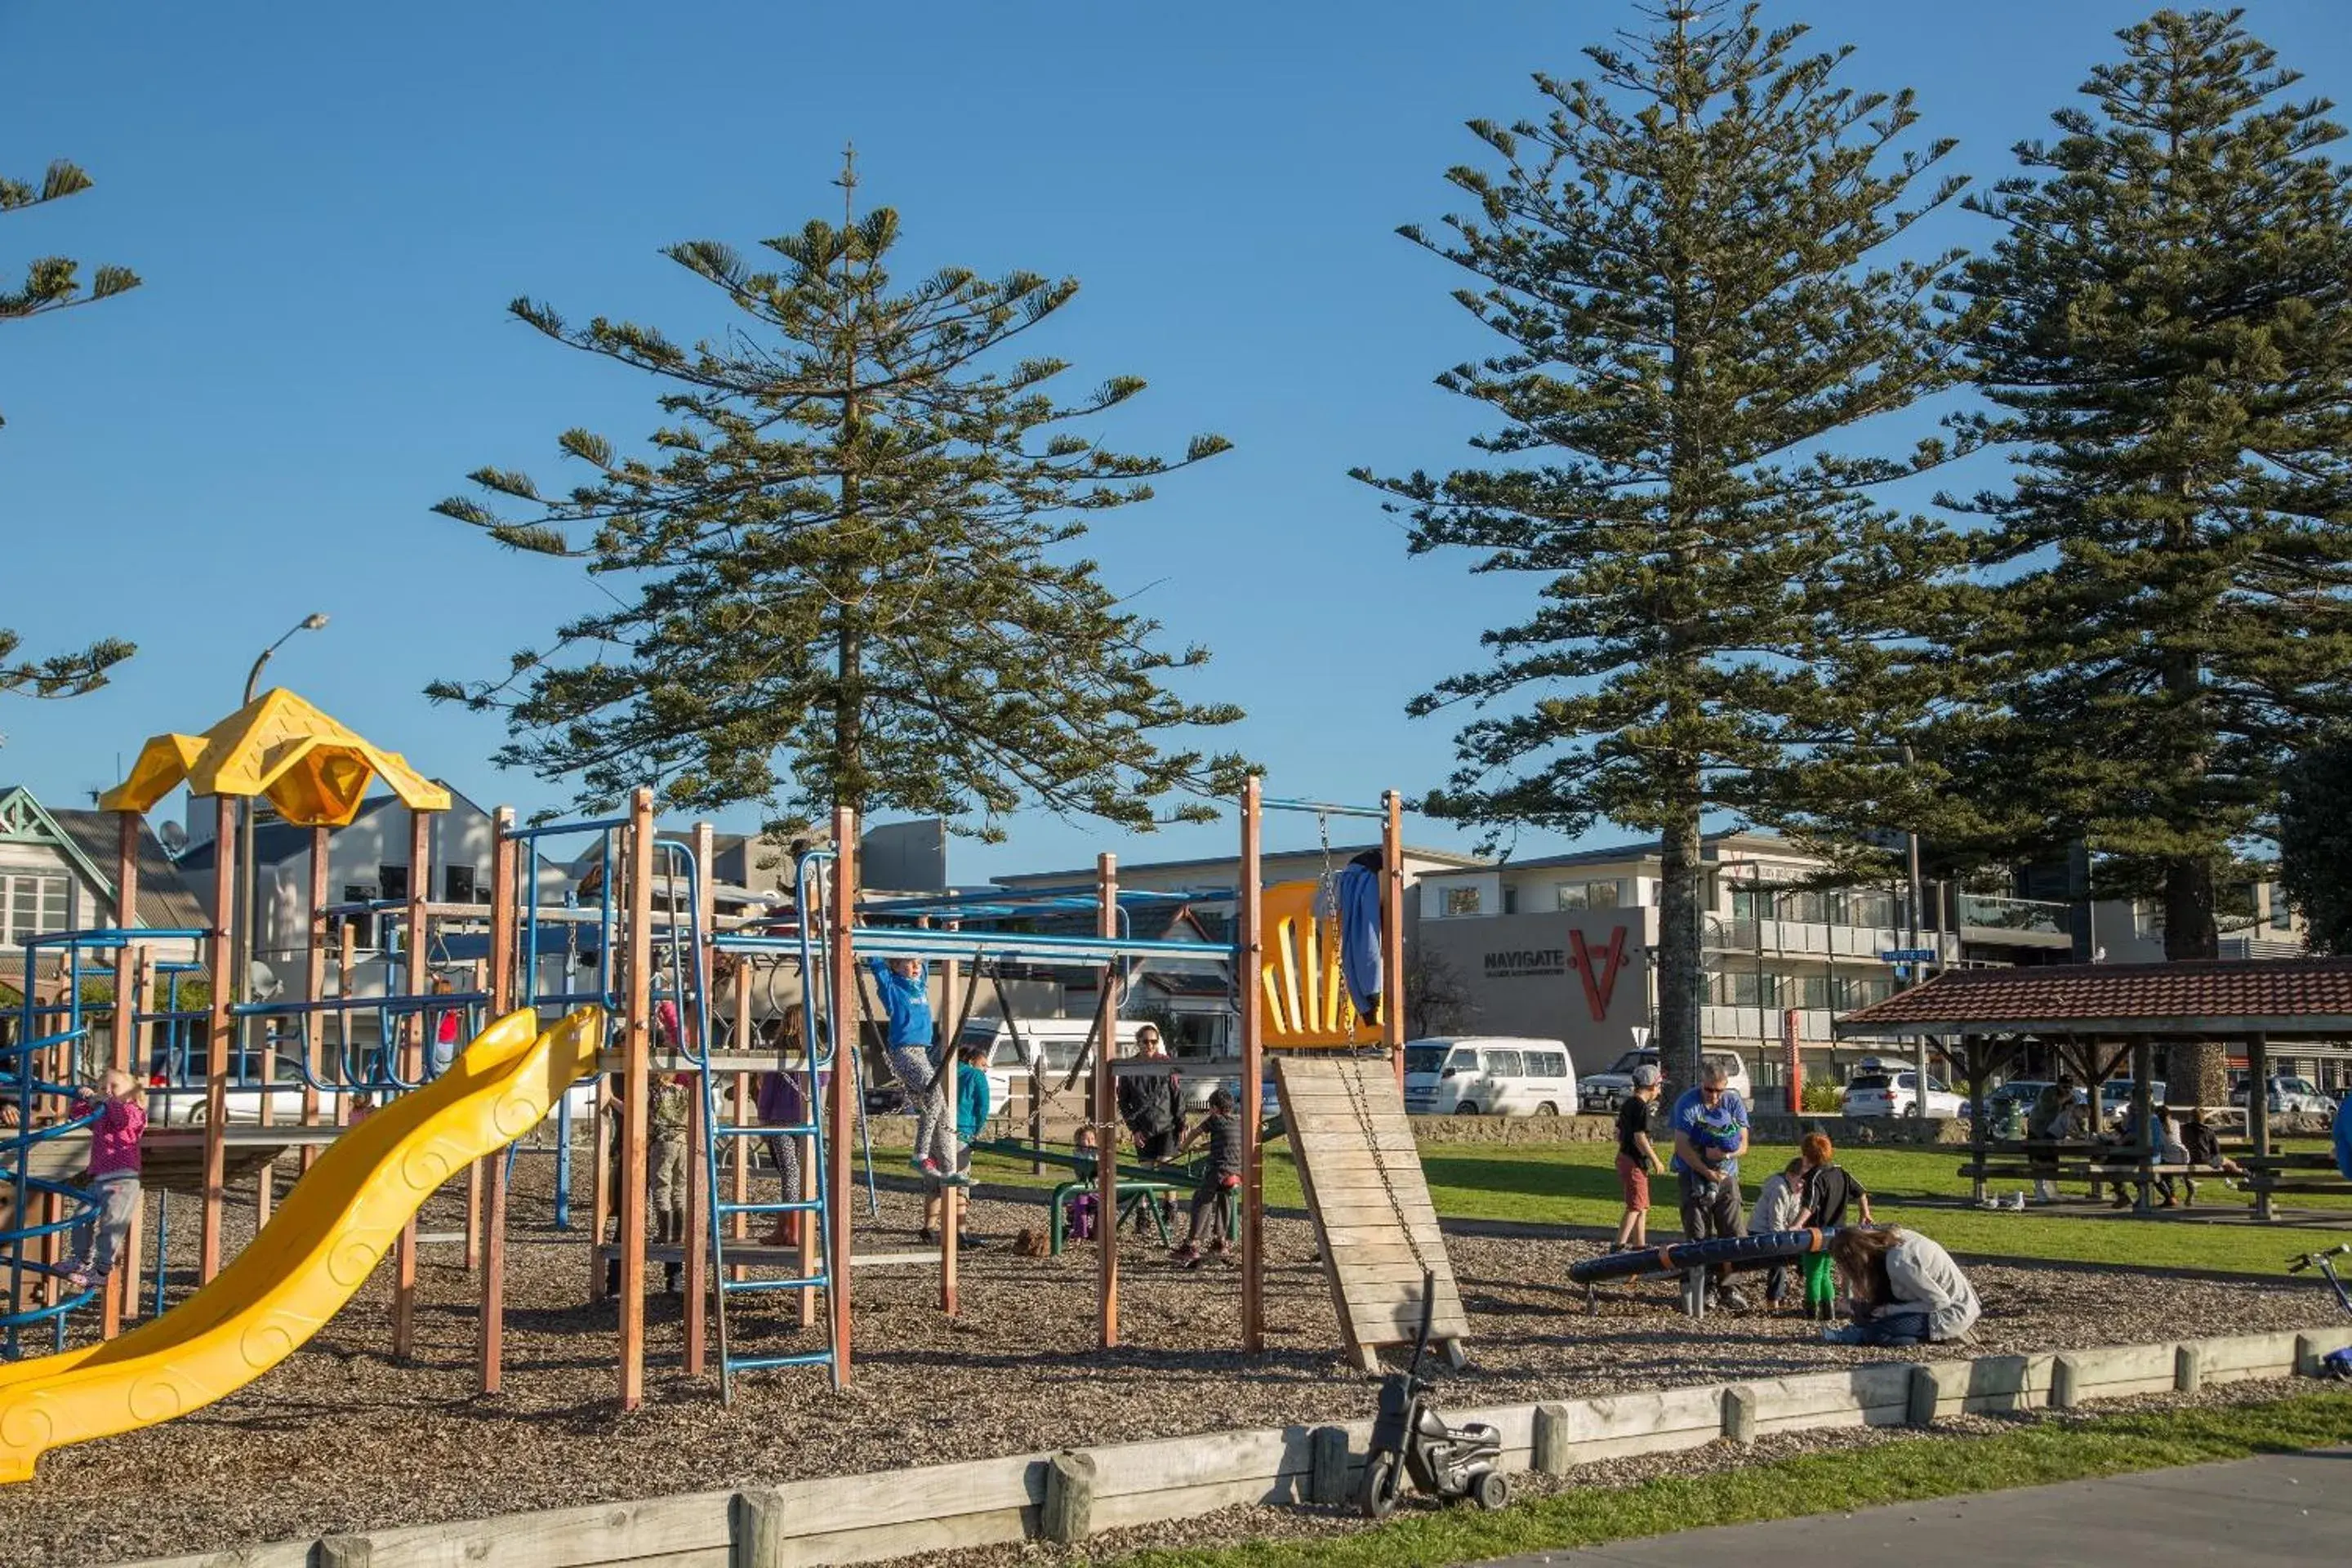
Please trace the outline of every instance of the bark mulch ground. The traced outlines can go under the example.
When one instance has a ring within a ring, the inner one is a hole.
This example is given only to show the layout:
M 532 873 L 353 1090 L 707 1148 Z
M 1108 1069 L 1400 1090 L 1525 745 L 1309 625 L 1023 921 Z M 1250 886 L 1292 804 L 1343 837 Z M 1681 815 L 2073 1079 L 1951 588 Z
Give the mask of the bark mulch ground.
M 856 1385 L 837 1396 L 813 1368 L 745 1375 L 727 1409 L 712 1379 L 683 1375 L 681 1304 L 660 1295 L 650 1300 L 646 1404 L 620 1415 L 613 1308 L 589 1306 L 586 1238 L 552 1232 L 551 1160 L 540 1153 L 519 1163 L 512 1212 L 505 1392 L 489 1401 L 474 1394 L 475 1289 L 455 1245 L 425 1250 L 415 1359 L 393 1361 L 383 1271 L 310 1344 L 251 1386 L 182 1420 L 47 1455 L 34 1482 L 0 1490 L 0 1532 L 9 1561 L 100 1563 L 304 1537 L 1095 1444 L 1361 1416 L 1372 1408 L 1372 1385 L 1340 1360 L 1328 1297 L 1304 1221 L 1268 1221 L 1268 1354 L 1253 1364 L 1236 1352 L 1238 1271 L 1217 1262 L 1188 1273 L 1132 1247 L 1123 1286 L 1125 1346 L 1097 1348 L 1092 1247 L 1050 1260 L 1014 1256 L 1009 1237 L 1043 1221 L 1039 1204 L 982 1198 L 973 1222 L 994 1244 L 965 1257 L 961 1321 L 937 1313 L 935 1269 L 876 1269 L 855 1280 Z M 1686 1324 L 1665 1285 L 1606 1289 L 1593 1316 L 1563 1272 L 1594 1247 L 1584 1241 L 1454 1236 L 1448 1245 L 1472 1323 L 1472 1368 L 1445 1379 L 1447 1408 L 1781 1374 L 1906 1355 L 1823 1345 L 1802 1321 L 1751 1312 Z M 1972 1268 L 1986 1310 L 1974 1353 L 1989 1354 L 2319 1326 L 2336 1311 L 2326 1293 L 2284 1282 L 2180 1280 L 2063 1267 Z M 784 1294 L 739 1299 L 730 1320 L 738 1347 L 800 1347 Z M 861 1251 L 909 1247 L 916 1198 L 886 1190 L 878 1224 L 857 1213 Z M 186 1290 L 194 1205 L 174 1200 L 174 1300 Z M 427 1205 L 425 1230 L 454 1230 L 461 1222 L 461 1186 Z M 236 1247 L 250 1232 L 250 1187 L 233 1206 L 226 1241 Z

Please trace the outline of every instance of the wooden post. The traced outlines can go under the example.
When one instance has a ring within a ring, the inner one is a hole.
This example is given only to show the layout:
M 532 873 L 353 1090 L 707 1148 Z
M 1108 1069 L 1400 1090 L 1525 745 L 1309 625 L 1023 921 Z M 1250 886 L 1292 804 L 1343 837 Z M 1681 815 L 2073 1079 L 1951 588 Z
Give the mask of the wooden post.
M 427 811 L 410 811 L 410 858 L 405 932 L 405 989 L 413 998 L 429 994 L 429 942 L 425 905 L 429 900 L 433 818 Z M 393 1316 L 393 1350 L 398 1359 L 413 1354 L 417 1278 L 417 1220 L 413 1210 L 395 1239 Z M 402 1080 L 420 1083 L 424 1071 L 429 1026 L 425 1012 L 414 1011 L 401 1031 Z
M 2267 1036 L 2257 1032 L 2247 1037 L 2246 1047 L 2248 1065 L 2248 1127 L 2252 1153 L 2259 1158 L 2270 1155 L 2272 1143 L 2268 1112 Z M 2259 1164 L 2256 1168 L 2254 1214 L 2257 1223 L 2269 1223 L 2274 1219 L 2273 1200 L 2266 1185 L 2276 1174 Z
M 1244 1353 L 1256 1354 L 1264 1350 L 1263 1107 L 1261 1088 L 1264 1071 L 1260 977 L 1263 956 L 1262 880 L 1262 782 L 1255 773 L 1245 780 L 1241 805 L 1241 840 L 1235 935 L 1236 989 L 1241 1040 L 1241 1096 L 1243 1183 L 1238 1247 L 1242 1267 L 1241 1338 Z
M 199 1284 L 208 1284 L 219 1272 L 221 1258 L 221 1220 L 225 1192 L 225 1141 L 228 1065 L 236 1042 L 230 1005 L 238 988 L 234 970 L 233 928 L 235 917 L 236 810 L 231 797 L 215 797 L 215 826 L 214 893 L 216 914 L 208 945 L 207 961 L 212 981 L 207 1023 L 206 1114 L 204 1133 L 203 1195 L 199 1241 Z
M 1347 1478 L 1350 1456 L 1349 1434 L 1345 1428 L 1327 1426 L 1315 1428 L 1310 1435 L 1310 1469 L 1307 1501 L 1317 1506 L 1343 1507 L 1349 1500 Z
M 356 925 L 347 921 L 340 925 L 337 933 L 337 995 L 341 998 L 350 998 L 354 984 L 356 963 Z M 338 1039 L 345 1063 L 351 1059 L 350 1048 L 353 1017 L 350 1009 L 338 1011 Z M 337 1097 L 336 1121 L 338 1126 L 347 1126 L 351 1121 L 352 1087 L 347 1083 L 343 1093 Z
M 1119 966 L 1115 962 L 1105 964 L 1097 1003 L 1097 1046 L 1088 1119 L 1095 1123 L 1098 1149 L 1097 1237 L 1097 1240 L 1099 1343 L 1106 1350 L 1119 1344 L 1118 1248 L 1120 1231 L 1117 1196 L 1118 1126 L 1113 1060 L 1118 1042 L 1118 984 Z M 1119 936 L 1116 856 L 1106 851 L 1097 858 L 1098 935 L 1113 942 Z
M 1980 1203 L 1986 1194 L 1987 1183 L 1982 1172 L 1988 1154 L 1987 1144 L 1989 1136 L 1986 1090 L 1989 1048 L 1983 1037 L 1973 1037 L 1964 1033 L 1958 1037 L 1963 1069 L 1967 1072 L 1970 1108 L 1971 1164 L 1979 1169 L 1972 1180 L 1971 1199 Z M 1921 1104 L 1925 1104 L 1925 1087 L 1921 1088 Z
M 139 1009 L 141 969 L 140 951 L 127 939 L 115 951 L 113 967 L 114 994 L 110 1035 L 110 1066 L 116 1070 L 137 1074 L 135 1016 Z M 138 914 L 140 815 L 132 812 L 117 813 L 116 927 L 126 934 L 141 923 Z M 135 1276 L 139 1250 L 135 1235 L 127 1237 L 117 1268 L 118 1276 L 102 1293 L 100 1337 L 110 1340 L 119 1332 L 126 1314 L 135 1314 Z
M 951 1319 L 959 1314 L 959 1267 L 960 1236 L 964 1210 L 963 1190 L 952 1184 L 942 1184 L 940 1300 L 940 1310 Z M 944 1075 L 947 1087 L 946 1111 L 952 1123 L 960 1100 L 959 1035 L 962 1019 L 951 1014 L 942 1045 L 945 1059 L 936 1070 Z M 951 1008 L 957 996 L 961 965 L 951 955 L 943 965 L 943 1001 Z M 948 930 L 960 930 L 960 921 L 948 921 Z M 929 927 L 929 916 L 918 923 Z
M 508 1189 L 505 1151 L 492 1153 L 484 1163 L 480 1219 L 481 1247 L 478 1340 L 478 1375 L 479 1391 L 486 1395 L 499 1394 L 502 1381 L 504 1282 Z M 494 813 L 490 873 L 489 1009 L 493 1017 L 505 1016 L 515 1005 L 520 934 L 518 929 L 518 845 L 509 837 L 516 817 L 512 807 L 501 806 Z M 536 919 L 535 907 L 526 918 Z
M 1758 1401 L 1756 1392 L 1751 1386 L 1738 1385 L 1725 1388 L 1722 1395 L 1721 1431 L 1724 1437 L 1741 1447 L 1752 1447 L 1757 1439 Z
M 1063 1450 L 1049 1459 L 1040 1531 L 1046 1540 L 1061 1544 L 1071 1544 L 1085 1539 L 1091 1531 L 1091 1509 L 1097 1468 L 1092 1455 L 1082 1451 Z M 1110 1151 L 1105 1148 L 1106 1163 L 1109 1163 Z M 1097 1229 L 1108 1228 L 1107 1219 Z
M 1383 1047 L 1391 1058 L 1399 1091 L 1402 1093 L 1405 1073 L 1404 1043 L 1406 1039 L 1403 927 L 1403 883 L 1402 798 L 1395 790 L 1384 792 L 1383 871 L 1381 889 L 1383 997 L 1381 1020 Z
M 701 981 L 715 911 L 713 827 L 706 821 L 693 826 L 690 846 L 696 868 L 695 945 L 680 956 L 679 967 L 694 993 L 691 1003 L 682 995 L 677 1000 L 680 1033 L 691 1029 L 696 1050 L 705 1061 L 701 1080 L 690 1097 L 687 1162 L 683 1282 L 687 1373 L 697 1377 L 704 1371 L 708 1349 L 710 1254 L 707 1244 L 712 1206 L 717 1196 L 710 1187 L 706 1148 L 715 1131 L 708 1124 L 705 1088 L 709 1079 L 708 1058 L 712 1047 L 709 998 Z M 676 894 L 673 889 L 670 942 L 678 942 L 681 932 L 675 920 Z
M 2204 1386 L 2207 1366 L 2207 1352 L 2201 1344 L 2187 1343 L 2176 1346 L 2175 1360 L 2175 1392 L 2185 1394 L 2197 1394 Z
M 1534 1412 L 1530 1464 L 1538 1473 L 1555 1478 L 1566 1475 L 1571 1465 L 1570 1451 L 1573 1439 L 1569 1407 L 1561 1403 L 1539 1405 Z
M 749 1489 L 737 1493 L 733 1500 L 729 1568 L 778 1568 L 789 1561 L 798 1521 L 793 1520 L 793 1507 L 782 1492 L 773 1489 Z
M 656 837 L 652 791 L 641 786 L 632 794 L 628 833 L 627 938 L 623 1062 L 619 1247 L 620 1405 L 632 1412 L 642 1404 L 644 1376 L 645 1272 L 646 1243 L 653 952 L 653 885 Z
M 142 1203 L 133 1206 L 119 1257 L 116 1281 L 120 1293 L 119 1321 L 126 1322 L 139 1316 L 146 1208 L 143 1197 Z M 136 1032 L 135 1014 L 152 992 L 153 954 L 143 948 L 135 952 L 131 987 L 132 1008 L 125 1026 L 131 1029 L 132 1064 L 130 1069 L 143 1081 L 148 1074 L 141 1057 L 144 1046 Z M 158 1206 L 164 1201 L 159 1189 L 155 1200 Z M 158 1273 L 163 1266 L 159 1256 Z M 118 1006 L 122 993 L 118 992 Z
M 2152 1110 L 2153 1041 L 2147 1036 L 2135 1036 L 2130 1041 L 2130 1058 L 2133 1075 L 2132 1105 L 2137 1148 L 2133 1152 L 2134 1163 L 2138 1167 L 2133 1207 L 2143 1215 L 2150 1210 L 2151 1178 L 2148 1168 L 2158 1157 Z
M 851 1247 L 853 1108 L 852 1104 L 853 1053 L 863 1048 L 858 1026 L 859 1000 L 853 939 L 858 883 L 858 818 L 853 807 L 836 806 L 833 817 L 835 870 L 828 919 L 827 946 L 833 1041 L 831 1072 L 825 1082 L 825 1210 L 827 1306 L 836 1392 L 852 1384 Z M 816 1227 L 803 1224 L 804 1236 Z
M 330 936 L 324 910 L 330 894 L 331 829 L 321 825 L 311 829 L 309 861 L 307 928 L 310 939 L 305 958 L 305 998 L 314 1005 L 325 999 L 325 973 Z M 315 1010 L 303 1014 L 302 1038 L 309 1076 L 303 1094 L 301 1117 L 304 1127 L 315 1127 L 320 1121 L 320 1100 L 314 1082 L 322 1078 L 324 1015 Z M 306 1143 L 298 1156 L 298 1172 L 306 1173 L 320 1152 L 314 1144 Z M 349 1097 L 350 1086 L 345 1085 L 341 1099 Z
M 2074 1354 L 2061 1353 L 2054 1357 L 2052 1364 L 2048 1407 L 2054 1410 L 2070 1411 L 2078 1407 L 2084 1396 L 2083 1365 L 2080 1358 Z

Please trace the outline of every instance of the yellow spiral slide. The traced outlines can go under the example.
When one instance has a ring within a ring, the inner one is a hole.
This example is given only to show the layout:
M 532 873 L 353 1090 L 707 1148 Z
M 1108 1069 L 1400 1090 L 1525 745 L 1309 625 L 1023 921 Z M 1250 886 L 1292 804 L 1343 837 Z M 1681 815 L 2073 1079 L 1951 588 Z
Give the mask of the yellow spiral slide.
M 393 1101 L 326 1147 L 249 1247 L 179 1308 L 115 1340 L 0 1368 L 0 1483 L 29 1479 L 38 1456 L 52 1448 L 161 1423 L 214 1402 L 257 1378 L 312 1337 L 361 1287 L 425 1200 L 468 1163 L 499 1152 L 539 1123 L 570 1086 L 593 1068 L 605 1033 L 602 1011 L 589 1006 L 542 1033 L 532 1011 L 520 1010 L 490 1023 L 441 1078 Z

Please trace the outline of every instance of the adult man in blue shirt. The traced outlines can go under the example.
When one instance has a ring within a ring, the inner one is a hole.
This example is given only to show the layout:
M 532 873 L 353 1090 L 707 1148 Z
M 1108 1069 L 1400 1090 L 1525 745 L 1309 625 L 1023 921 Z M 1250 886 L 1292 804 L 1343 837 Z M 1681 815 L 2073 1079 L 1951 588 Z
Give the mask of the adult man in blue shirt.
M 1742 1098 L 1729 1088 L 1723 1067 L 1709 1061 L 1702 1066 L 1699 1084 L 1678 1098 L 1668 1120 L 1675 1142 L 1673 1166 L 1680 1180 L 1682 1223 L 1687 1240 L 1745 1235 L 1742 1196 L 1738 1180 L 1738 1158 L 1748 1147 L 1749 1117 Z M 1748 1305 L 1740 1293 L 1727 1286 L 1728 1268 L 1714 1270 L 1715 1285 L 1725 1306 L 1742 1311 Z

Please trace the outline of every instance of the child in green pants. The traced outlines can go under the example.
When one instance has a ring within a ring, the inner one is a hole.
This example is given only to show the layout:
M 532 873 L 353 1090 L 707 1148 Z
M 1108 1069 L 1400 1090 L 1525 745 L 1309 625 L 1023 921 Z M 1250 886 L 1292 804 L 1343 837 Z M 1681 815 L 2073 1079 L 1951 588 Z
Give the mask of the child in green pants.
M 1813 1133 L 1801 1140 L 1801 1152 L 1804 1165 L 1802 1208 L 1797 1222 L 1798 1228 L 1817 1228 L 1831 1234 L 1845 1225 L 1848 1206 L 1857 1207 L 1862 1224 L 1872 1224 L 1869 1195 L 1859 1181 L 1834 1162 L 1834 1148 L 1826 1134 Z M 1826 1321 L 1837 1317 L 1835 1269 L 1825 1247 L 1803 1258 L 1805 1310 L 1809 1320 Z

